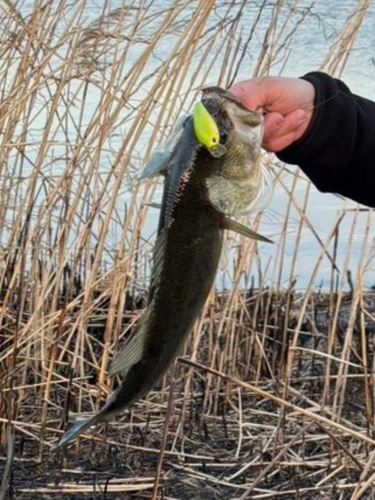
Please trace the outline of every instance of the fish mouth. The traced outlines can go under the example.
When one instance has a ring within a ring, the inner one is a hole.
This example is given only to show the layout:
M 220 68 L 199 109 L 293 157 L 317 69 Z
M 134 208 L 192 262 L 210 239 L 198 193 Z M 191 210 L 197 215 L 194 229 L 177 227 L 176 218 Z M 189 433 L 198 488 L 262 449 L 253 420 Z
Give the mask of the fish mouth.
M 228 134 L 234 129 L 243 136 L 245 143 L 247 136 L 253 135 L 253 131 L 259 131 L 255 134 L 263 136 L 264 126 L 264 119 L 262 113 L 250 110 L 233 94 L 229 91 L 216 86 L 212 86 L 203 89 L 202 103 L 207 107 L 215 119 L 219 127 L 220 133 L 220 143 L 226 145 Z
M 243 119 L 248 124 L 254 126 L 259 125 L 261 122 L 263 117 L 262 113 L 254 110 L 250 110 L 244 105 L 242 101 L 229 91 L 216 86 L 211 86 L 203 89 L 202 90 L 203 97 L 201 101 L 205 104 L 210 101 L 216 101 L 216 105 L 220 106 L 225 108 L 225 104 L 234 104 L 237 109 L 237 115 Z
M 220 104 L 223 104 L 224 101 L 229 101 L 235 104 L 240 108 L 247 112 L 250 112 L 237 97 L 229 91 L 217 86 L 211 86 L 203 89 L 202 90 L 203 97 L 201 101 L 205 104 L 207 100 L 215 99 L 220 101 Z

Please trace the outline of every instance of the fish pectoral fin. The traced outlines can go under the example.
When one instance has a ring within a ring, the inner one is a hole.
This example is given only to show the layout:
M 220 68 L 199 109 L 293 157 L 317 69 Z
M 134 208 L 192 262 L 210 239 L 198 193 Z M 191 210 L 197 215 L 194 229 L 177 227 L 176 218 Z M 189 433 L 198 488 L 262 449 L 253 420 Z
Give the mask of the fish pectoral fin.
M 229 265 L 229 255 L 228 240 L 224 239 L 220 258 L 219 265 L 219 270 L 223 272 L 223 271 L 227 270 L 227 269 Z
M 257 233 L 251 229 L 238 222 L 228 218 L 224 216 L 223 225 L 223 229 L 231 230 L 249 238 L 260 241 L 271 243 L 273 243 L 271 240 Z
M 113 376 L 119 374 L 125 375 L 128 370 L 135 364 L 141 360 L 143 354 L 147 331 L 148 319 L 147 321 L 148 313 L 146 311 L 134 333 L 129 339 L 124 346 L 114 358 L 111 363 L 108 371 L 110 376 Z

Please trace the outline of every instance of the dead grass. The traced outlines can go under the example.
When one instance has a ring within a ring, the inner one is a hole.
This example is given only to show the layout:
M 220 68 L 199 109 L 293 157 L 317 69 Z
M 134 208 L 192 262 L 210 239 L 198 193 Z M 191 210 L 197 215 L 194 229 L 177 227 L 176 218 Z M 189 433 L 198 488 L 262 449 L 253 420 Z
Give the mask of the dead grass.
M 373 293 L 364 291 L 364 279 L 373 260 L 372 211 L 368 212 L 358 269 L 350 269 L 349 260 L 358 225 L 359 208 L 353 213 L 341 210 L 324 238 L 309 220 L 310 185 L 296 174 L 288 184 L 275 168 L 279 187 L 289 199 L 276 241 L 278 252 L 263 269 L 256 243 L 235 239 L 234 263 L 226 275 L 231 284 L 230 291 L 213 291 L 176 369 L 119 421 L 80 440 L 78 445 L 59 457 L 48 454 L 74 414 L 97 410 L 117 382 L 106 379 L 106 366 L 113 352 L 138 319 L 145 305 L 156 217 L 147 204 L 157 196 L 156 184 L 139 185 L 133 180 L 152 149 L 165 139 L 177 116 L 187 110 L 205 83 L 227 85 L 244 72 L 242 68 L 268 3 L 262 3 L 253 25 L 244 29 L 239 21 L 249 3 L 202 1 L 128 2 L 113 11 L 106 1 L 100 16 L 93 16 L 86 2 L 60 2 L 35 2 L 30 12 L 20 17 L 23 7 L 6 2 L 1 7 L 0 79 L 0 443 L 4 450 L 0 467 L 4 471 L 0 499 L 7 498 L 168 498 L 330 498 L 345 499 L 374 498 L 374 300 Z M 268 74 L 276 62 L 287 58 L 295 34 L 310 12 L 295 1 L 293 8 L 277 1 L 259 53 L 255 56 L 254 74 Z M 327 53 L 321 68 L 340 76 L 370 2 L 361 0 Z M 312 257 L 309 284 L 302 294 L 294 289 L 302 234 L 308 229 L 321 251 Z M 352 214 L 352 225 L 342 265 L 338 263 L 341 220 Z M 320 293 L 315 280 L 327 255 L 331 263 L 330 291 Z M 287 239 L 294 238 L 292 262 L 287 283 L 282 279 Z M 298 214 L 297 232 L 289 234 L 292 214 Z M 302 203 L 296 195 L 296 186 L 306 186 Z M 352 292 L 345 292 L 349 272 Z

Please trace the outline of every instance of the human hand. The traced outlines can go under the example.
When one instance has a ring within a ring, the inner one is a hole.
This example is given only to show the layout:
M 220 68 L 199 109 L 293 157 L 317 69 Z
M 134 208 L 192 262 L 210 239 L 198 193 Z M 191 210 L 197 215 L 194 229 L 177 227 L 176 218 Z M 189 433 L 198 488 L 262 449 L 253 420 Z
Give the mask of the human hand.
M 234 84 L 229 90 L 250 110 L 264 111 L 265 128 L 262 146 L 269 151 L 277 152 L 282 150 L 300 138 L 308 127 L 312 117 L 315 97 L 315 88 L 310 82 L 298 78 L 276 77 L 255 77 L 255 78 Z

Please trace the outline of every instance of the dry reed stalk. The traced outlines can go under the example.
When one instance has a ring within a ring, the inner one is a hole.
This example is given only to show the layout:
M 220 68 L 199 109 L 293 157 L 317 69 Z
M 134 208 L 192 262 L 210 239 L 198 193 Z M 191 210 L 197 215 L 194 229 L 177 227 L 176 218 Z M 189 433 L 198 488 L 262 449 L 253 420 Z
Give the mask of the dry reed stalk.
M 361 255 L 358 266 L 356 278 L 355 287 L 353 294 L 351 310 L 345 337 L 345 340 L 342 351 L 341 359 L 344 360 L 349 358 L 349 351 L 351 347 L 354 326 L 360 301 L 363 291 L 363 278 L 362 280 L 364 265 L 364 260 L 367 249 L 367 246 L 369 234 L 369 225 L 367 224 L 361 251 Z M 339 416 L 341 413 L 344 405 L 346 384 L 347 367 L 343 362 L 339 366 L 338 376 L 336 384 L 335 394 L 333 404 L 333 415 L 338 411 Z M 356 216 L 358 212 L 356 211 Z
M 272 467 L 278 463 L 283 456 L 294 443 L 299 440 L 304 433 L 312 426 L 312 421 L 304 426 L 288 444 L 283 447 L 281 451 L 277 454 L 270 464 L 268 464 L 266 468 L 264 468 L 254 482 L 241 496 L 239 500 L 245 500 L 249 495 L 258 485 L 267 474 L 267 473 L 271 471 Z
M 62 0 L 58 4 L 35 2 L 28 15 L 12 14 L 2 18 L 0 69 L 0 373 L 0 442 L 5 445 L 7 425 L 14 426 L 16 444 L 38 442 L 38 462 L 46 458 L 46 451 L 67 424 L 68 411 L 95 410 L 113 388 L 105 373 L 108 360 L 139 319 L 144 307 L 154 233 L 150 228 L 151 212 L 146 204 L 158 197 L 158 187 L 150 182 L 143 187 L 134 183 L 135 173 L 154 147 L 166 138 L 177 116 L 187 111 L 203 85 L 215 83 L 225 86 L 245 75 L 250 53 L 254 58 L 255 74 L 268 74 L 280 60 L 286 65 L 295 35 L 310 14 L 295 1 L 292 6 L 276 1 L 271 17 L 265 0 L 253 16 L 251 26 L 241 22 L 251 9 L 251 2 L 173 1 L 159 6 L 154 2 L 129 2 L 112 13 L 106 2 L 97 18 L 86 21 L 86 1 L 71 5 Z M 350 251 L 360 224 L 360 210 L 355 211 L 343 265 L 340 260 L 342 218 L 350 212 L 340 212 L 324 237 L 310 220 L 309 209 L 313 199 L 310 184 L 301 178 L 284 169 L 274 176 L 288 200 L 275 239 L 279 249 L 265 264 L 261 257 L 262 248 L 242 239 L 230 238 L 232 263 L 222 276 L 232 285 L 229 293 L 212 292 L 186 351 L 194 364 L 176 367 L 174 418 L 162 440 L 168 396 L 166 380 L 133 410 L 131 417 L 111 427 L 105 446 L 151 457 L 163 451 L 165 471 L 179 470 L 188 481 L 207 481 L 212 487 L 244 492 L 268 471 L 269 490 L 255 488 L 252 498 L 274 498 L 326 492 L 347 474 L 349 482 L 337 486 L 339 491 L 365 495 L 373 480 L 373 463 L 365 457 L 374 447 L 373 375 L 375 359 L 368 333 L 375 322 L 371 298 L 363 292 L 363 283 L 375 255 L 369 250 L 372 219 L 369 211 L 351 297 L 345 291 L 347 271 L 351 270 Z M 360 0 L 321 65 L 340 76 L 369 7 L 368 0 Z M 321 249 L 312 259 L 308 287 L 303 294 L 296 291 L 294 282 L 305 231 L 309 231 Z M 57 485 L 43 484 L 37 494 L 96 492 L 91 483 L 73 486 L 69 478 Z M 348 390 L 355 383 L 363 393 L 365 417 L 348 415 Z M 329 298 L 316 293 L 315 278 L 325 258 L 331 262 Z M 141 478 L 119 484 L 98 482 L 103 491 L 140 491 Z M 295 435 L 305 417 L 321 424 L 323 431 L 309 430 L 300 441 Z M 287 277 L 284 269 L 291 227 L 297 227 Z M 315 316 L 320 306 L 329 310 L 330 326 L 321 326 Z M 323 367 L 323 375 L 306 376 L 305 366 L 312 361 Z M 349 298 L 343 342 L 338 333 Z M 288 473 L 296 470 L 301 482 L 296 488 Z M 196 362 L 208 367 L 204 375 L 193 368 Z M 253 49 L 256 38 L 265 40 L 257 54 Z M 354 471 L 368 462 L 358 482 Z M 309 458 L 308 449 L 318 444 L 322 447 Z M 138 431 L 150 445 L 136 443 Z M 220 451 L 212 444 L 226 436 Z M 323 384 L 323 398 L 319 404 L 320 391 L 313 384 Z M 302 342 L 305 335 L 314 341 L 313 347 Z M 122 429 L 128 434 L 126 440 L 116 439 Z M 255 229 L 263 223 L 261 215 L 254 220 Z M 103 438 L 90 436 L 98 448 Z M 297 190 L 303 185 L 304 194 L 300 201 Z M 259 399 L 247 396 L 250 389 Z M 200 470 L 212 463 L 211 471 Z M 225 466 L 225 477 L 217 474 Z M 309 480 L 321 488 L 307 486 Z M 18 493 L 28 495 L 26 486 Z M 168 487 L 168 473 L 162 483 Z
M 203 370 L 255 393 L 263 397 L 279 404 L 283 407 L 289 410 L 292 410 L 300 414 L 311 418 L 321 424 L 325 424 L 335 429 L 348 434 L 370 444 L 374 445 L 375 441 L 363 434 L 337 423 L 334 421 L 305 409 L 299 407 L 281 398 L 250 384 L 245 383 L 240 380 L 216 370 L 214 370 L 201 364 L 192 362 L 181 358 L 179 360 L 181 363 L 190 365 Z

